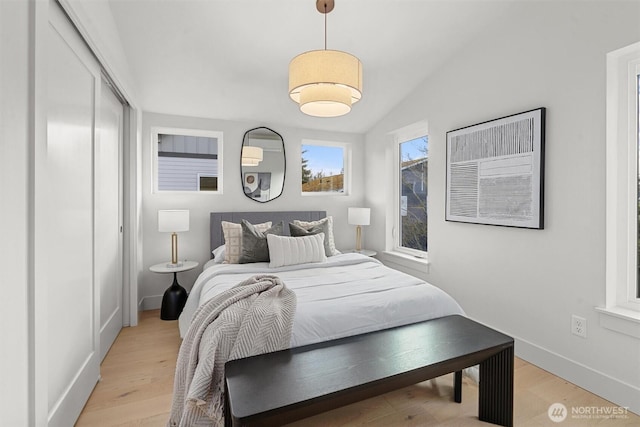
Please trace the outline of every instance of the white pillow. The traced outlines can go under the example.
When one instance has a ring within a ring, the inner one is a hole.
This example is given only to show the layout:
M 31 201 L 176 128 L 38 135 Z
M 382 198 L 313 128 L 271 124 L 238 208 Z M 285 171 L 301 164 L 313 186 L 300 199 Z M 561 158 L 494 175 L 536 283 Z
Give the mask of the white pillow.
M 269 251 L 270 262 L 269 266 L 272 268 L 290 265 L 317 262 L 322 262 L 326 260 L 324 245 L 324 232 L 318 234 L 300 237 L 279 236 L 271 234 L 267 234 L 267 239 Z
M 333 229 L 333 219 L 331 215 L 327 217 L 317 221 L 312 221 L 308 222 L 299 220 L 294 220 L 293 223 L 306 229 L 309 230 L 313 229 L 315 227 L 321 227 L 324 229 L 326 226 L 325 245 L 326 256 L 333 256 L 339 254 L 340 252 L 336 250 Z
M 225 245 L 221 245 L 212 251 L 213 257 L 213 262 L 217 264 L 219 263 L 223 263 L 225 259 Z
M 224 263 L 237 264 L 242 253 L 242 229 L 241 224 L 224 221 L 221 222 L 225 243 L 225 254 Z M 260 231 L 263 232 L 270 228 L 272 223 L 270 221 L 260 224 L 254 224 L 255 228 Z

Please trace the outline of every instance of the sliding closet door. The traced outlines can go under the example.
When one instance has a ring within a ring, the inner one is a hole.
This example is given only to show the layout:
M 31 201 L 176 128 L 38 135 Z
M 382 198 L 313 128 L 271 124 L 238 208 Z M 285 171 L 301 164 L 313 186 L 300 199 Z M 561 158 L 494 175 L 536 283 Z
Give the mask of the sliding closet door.
M 48 259 L 36 267 L 45 270 L 47 279 L 46 336 L 48 419 L 48 426 L 71 426 L 75 421 L 99 378 L 98 297 L 94 279 L 94 199 L 93 164 L 96 112 L 95 108 L 100 83 L 99 66 L 55 2 L 50 2 L 47 54 L 47 129 L 46 180 L 36 183 L 36 193 L 45 200 L 49 227 L 36 236 L 44 239 Z
M 103 360 L 123 325 L 122 248 L 122 168 L 121 164 L 123 132 L 123 106 L 110 88 L 103 80 L 101 84 L 99 132 L 95 154 L 96 180 L 95 190 L 96 224 L 95 222 L 96 279 L 100 292 L 100 360 Z

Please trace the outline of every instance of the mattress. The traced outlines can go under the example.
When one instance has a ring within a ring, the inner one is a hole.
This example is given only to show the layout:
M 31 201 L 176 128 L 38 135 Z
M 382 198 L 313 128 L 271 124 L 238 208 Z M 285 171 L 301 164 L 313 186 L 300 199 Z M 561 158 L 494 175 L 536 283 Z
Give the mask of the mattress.
M 271 274 L 280 277 L 287 287 L 295 291 L 298 300 L 291 341 L 291 348 L 427 320 L 453 314 L 464 314 L 463 310 L 455 300 L 442 290 L 422 280 L 385 266 L 377 260 L 357 253 L 349 253 L 329 257 L 326 262 L 302 264 L 269 269 L 269 263 L 231 264 L 207 263 L 195 283 L 179 320 L 180 336 L 185 336 L 193 315 L 199 306 L 218 294 L 257 274 Z

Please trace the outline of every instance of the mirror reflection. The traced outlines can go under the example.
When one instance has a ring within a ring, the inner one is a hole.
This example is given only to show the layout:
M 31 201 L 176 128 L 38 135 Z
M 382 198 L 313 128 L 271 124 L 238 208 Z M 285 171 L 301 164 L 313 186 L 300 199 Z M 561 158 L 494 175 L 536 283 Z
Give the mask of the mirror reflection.
M 285 159 L 284 142 L 282 136 L 276 132 L 266 127 L 259 127 L 247 131 L 244 136 L 241 153 L 241 177 L 245 195 L 255 201 L 265 203 L 278 197 L 283 193 L 285 174 Z

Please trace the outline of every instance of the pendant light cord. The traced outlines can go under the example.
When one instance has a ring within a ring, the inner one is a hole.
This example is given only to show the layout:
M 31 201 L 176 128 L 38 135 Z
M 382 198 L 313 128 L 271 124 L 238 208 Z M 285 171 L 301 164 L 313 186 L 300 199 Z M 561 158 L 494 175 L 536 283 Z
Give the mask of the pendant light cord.
M 327 50 L 327 9 L 327 5 L 325 1 L 324 6 L 325 11 L 324 14 L 324 38 L 324 50 Z

